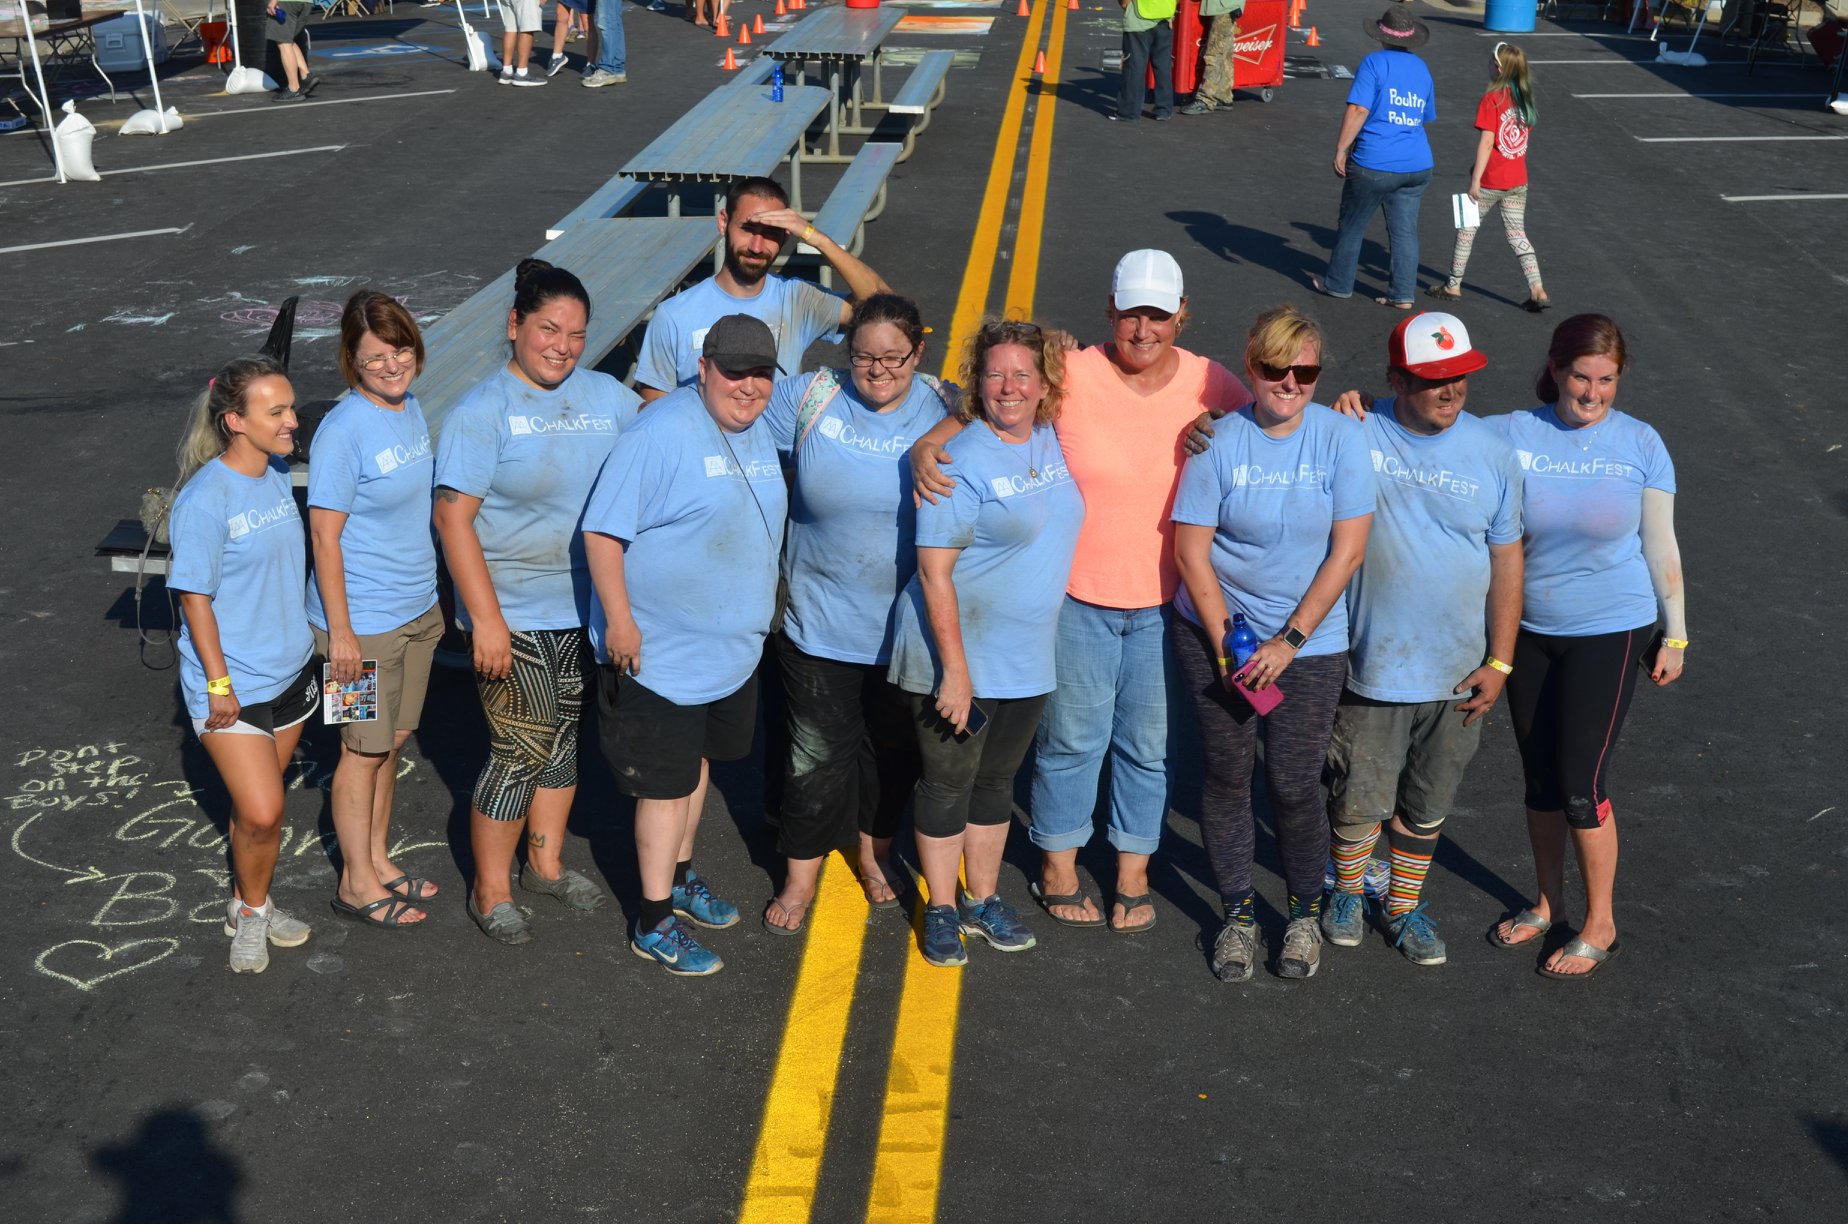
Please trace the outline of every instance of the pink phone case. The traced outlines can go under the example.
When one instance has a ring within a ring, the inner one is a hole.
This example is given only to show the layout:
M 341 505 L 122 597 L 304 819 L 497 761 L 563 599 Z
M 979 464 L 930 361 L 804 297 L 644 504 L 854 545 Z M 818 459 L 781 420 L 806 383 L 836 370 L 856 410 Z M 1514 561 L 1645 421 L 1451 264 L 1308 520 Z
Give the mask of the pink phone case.
M 1260 690 L 1251 690 L 1236 675 L 1232 680 L 1235 688 L 1259 715 L 1269 715 L 1284 699 L 1284 693 L 1274 684 Z

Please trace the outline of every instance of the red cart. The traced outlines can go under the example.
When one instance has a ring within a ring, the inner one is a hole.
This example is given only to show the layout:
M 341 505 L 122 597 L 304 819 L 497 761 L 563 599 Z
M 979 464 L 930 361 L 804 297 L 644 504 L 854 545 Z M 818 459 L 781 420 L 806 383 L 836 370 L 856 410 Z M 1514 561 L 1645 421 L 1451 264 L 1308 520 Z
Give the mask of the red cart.
M 1272 101 L 1274 88 L 1282 83 L 1287 27 L 1287 0 L 1250 0 L 1237 20 L 1239 30 L 1234 49 L 1234 88 L 1256 90 L 1264 103 Z M 1197 0 L 1179 0 L 1174 21 L 1174 91 L 1177 95 L 1192 94 L 1197 88 L 1205 34 Z

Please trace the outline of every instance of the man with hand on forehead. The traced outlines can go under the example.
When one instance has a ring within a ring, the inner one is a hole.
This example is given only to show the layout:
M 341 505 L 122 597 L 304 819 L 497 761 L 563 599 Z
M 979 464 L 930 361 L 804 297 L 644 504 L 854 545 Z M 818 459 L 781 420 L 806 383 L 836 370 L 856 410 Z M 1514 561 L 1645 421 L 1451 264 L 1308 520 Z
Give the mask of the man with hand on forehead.
M 781 369 L 797 373 L 808 346 L 848 324 L 854 303 L 891 289 L 867 264 L 838 245 L 792 208 L 782 186 L 770 178 L 752 177 L 732 183 L 716 220 L 725 245 L 723 265 L 714 276 L 662 302 L 647 327 L 635 377 L 636 387 L 646 404 L 694 381 L 706 331 L 722 316 L 740 313 L 762 320 L 773 336 Z M 851 300 L 845 300 L 804 280 L 772 274 L 770 268 L 792 236 L 814 248 L 847 286 Z
M 723 968 L 722 958 L 699 944 L 683 922 L 718 930 L 738 923 L 738 907 L 716 896 L 691 865 L 712 760 L 736 760 L 750 753 L 757 704 L 754 676 L 774 612 L 787 494 L 776 449 L 761 420 L 779 366 L 775 340 L 762 320 L 734 313 L 718 319 L 705 333 L 695 386 L 675 390 L 623 428 L 590 496 L 583 519 L 587 557 L 602 615 L 592 615 L 589 636 L 596 654 L 602 748 L 620 790 L 636 799 L 635 834 L 642 897 L 631 950 L 678 975 L 705 976 Z
M 1499 698 L 1511 665 L 1522 600 L 1522 470 L 1509 443 L 1464 409 L 1470 375 L 1487 365 L 1458 317 L 1425 311 L 1408 317 L 1391 332 L 1387 375 L 1394 397 L 1373 403 L 1363 422 L 1377 484 L 1377 500 L 1366 558 L 1349 585 L 1350 673 L 1339 704 L 1328 759 L 1335 889 L 1320 918 L 1329 943 L 1358 947 L 1366 931 L 1363 877 L 1382 825 L 1386 823 L 1392 875 L 1379 924 L 1387 937 L 1414 965 L 1442 965 L 1447 953 L 1420 895 L 1443 822 L 1480 740 L 1481 721 Z M 1334 406 L 1360 417 L 1359 396 L 1350 391 Z

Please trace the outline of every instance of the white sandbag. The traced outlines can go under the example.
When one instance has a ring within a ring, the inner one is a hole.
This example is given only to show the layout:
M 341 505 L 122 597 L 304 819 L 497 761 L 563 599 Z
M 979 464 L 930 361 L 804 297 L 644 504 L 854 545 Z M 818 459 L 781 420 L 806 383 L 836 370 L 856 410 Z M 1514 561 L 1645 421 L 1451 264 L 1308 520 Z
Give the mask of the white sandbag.
M 1705 56 L 1695 52 L 1674 52 L 1665 45 L 1661 45 L 1659 49 L 1657 62 L 1662 64 L 1689 67 L 1699 67 L 1706 66 L 1708 62 Z
M 179 129 L 183 124 L 176 107 L 168 107 L 164 113 L 154 109 L 142 109 L 126 120 L 120 130 L 120 134 L 159 134 Z
M 96 130 L 93 124 L 75 110 L 75 100 L 65 101 L 62 108 L 68 117 L 58 123 L 53 132 L 59 158 L 66 178 L 70 180 L 100 181 L 100 176 L 93 167 L 91 149 Z
M 261 70 L 240 66 L 233 68 L 226 78 L 225 92 L 231 94 L 274 92 L 279 88 L 276 82 Z
M 464 38 L 469 71 L 499 72 L 501 65 L 494 39 L 489 34 L 475 29 L 469 22 L 461 0 L 456 0 L 460 29 Z

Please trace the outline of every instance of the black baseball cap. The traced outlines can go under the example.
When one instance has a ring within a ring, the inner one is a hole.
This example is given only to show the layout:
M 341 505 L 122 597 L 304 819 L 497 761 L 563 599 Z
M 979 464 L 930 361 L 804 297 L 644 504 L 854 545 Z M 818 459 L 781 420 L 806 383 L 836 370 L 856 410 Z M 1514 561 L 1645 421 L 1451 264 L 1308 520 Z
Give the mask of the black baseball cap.
M 727 372 L 736 372 L 770 367 L 781 373 L 775 337 L 768 326 L 758 318 L 741 313 L 723 316 L 707 330 L 703 342 L 701 355 Z

